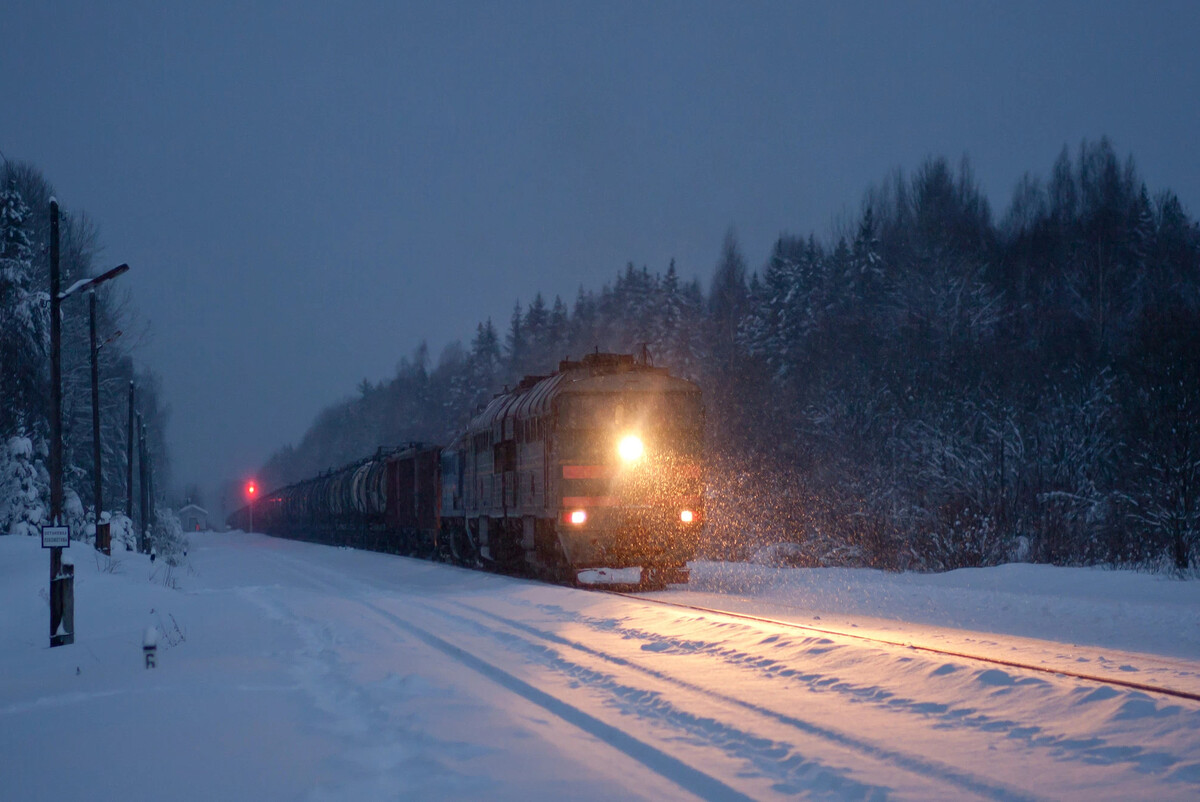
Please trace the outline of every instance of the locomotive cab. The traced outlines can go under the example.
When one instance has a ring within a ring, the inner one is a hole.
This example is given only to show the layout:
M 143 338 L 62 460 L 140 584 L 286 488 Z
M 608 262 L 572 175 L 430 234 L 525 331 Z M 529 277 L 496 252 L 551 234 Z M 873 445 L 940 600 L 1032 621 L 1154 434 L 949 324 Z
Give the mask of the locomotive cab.
M 578 380 L 558 398 L 553 449 L 558 474 L 556 532 L 566 559 L 581 582 L 628 582 L 631 576 L 626 569 L 641 568 L 640 584 L 686 581 L 686 562 L 694 557 L 704 519 L 702 461 L 703 412 L 698 387 L 669 375 L 663 370 L 632 366 Z

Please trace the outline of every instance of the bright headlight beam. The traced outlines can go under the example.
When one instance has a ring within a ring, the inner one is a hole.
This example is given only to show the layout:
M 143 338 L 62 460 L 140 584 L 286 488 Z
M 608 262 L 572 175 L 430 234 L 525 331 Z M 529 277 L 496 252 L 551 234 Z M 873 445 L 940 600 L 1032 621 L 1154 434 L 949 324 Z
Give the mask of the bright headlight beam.
M 635 435 L 629 435 L 620 440 L 618 447 L 618 452 L 621 458 L 627 462 L 632 462 L 642 457 L 644 453 L 644 445 L 641 439 Z

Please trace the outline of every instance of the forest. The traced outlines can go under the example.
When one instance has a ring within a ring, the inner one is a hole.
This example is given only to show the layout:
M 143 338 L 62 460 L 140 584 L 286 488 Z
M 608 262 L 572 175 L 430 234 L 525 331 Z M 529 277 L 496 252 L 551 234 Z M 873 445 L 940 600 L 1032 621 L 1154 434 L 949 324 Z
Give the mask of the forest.
M 50 384 L 49 279 L 50 203 L 54 189 L 37 168 L 26 163 L 5 161 L 0 172 L 0 376 L 0 534 L 36 535 L 49 520 L 49 434 Z M 163 501 L 170 489 L 170 462 L 163 435 L 169 410 L 162 400 L 159 380 L 154 371 L 136 364 L 131 354 L 147 335 L 147 325 L 136 313 L 120 280 L 96 289 L 101 461 L 104 518 L 111 517 L 113 542 L 132 547 L 142 526 L 139 497 L 134 495 L 133 518 L 125 515 L 128 498 L 128 424 L 131 381 L 135 388 L 135 409 L 144 427 L 150 493 L 146 525 L 155 524 L 163 536 L 159 551 L 172 546 L 178 525 Z M 62 302 L 61 335 L 64 516 L 74 535 L 94 533 L 95 516 L 89 302 L 84 292 Z M 60 224 L 61 288 L 114 266 L 102 258 L 98 231 L 85 212 L 64 207 Z M 139 484 L 140 470 L 134 473 L 135 489 Z
M 899 170 L 866 192 L 858 215 L 829 237 L 781 235 L 758 270 L 746 265 L 733 231 L 727 234 L 708 287 L 681 278 L 673 262 L 662 273 L 629 264 L 600 290 L 581 288 L 572 305 L 537 293 L 524 305 L 518 302 L 503 333 L 489 320 L 479 324 L 467 345 L 451 343 L 434 363 L 424 345 L 400 362 L 392 379 L 362 382 L 353 397 L 322 411 L 299 444 L 275 452 L 261 474 L 266 487 L 288 484 L 409 439 L 445 443 L 488 398 L 525 375 L 550 373 L 562 358 L 595 350 L 634 352 L 646 345 L 656 363 L 700 383 L 707 399 L 708 556 L 740 559 L 780 542 L 790 564 L 941 570 L 1018 560 L 1059 564 L 1136 566 L 1171 572 L 1194 572 L 1200 563 L 1200 230 L 1170 190 L 1150 192 L 1128 159 L 1104 139 L 1061 150 L 1047 177 L 1028 174 L 1018 182 L 1006 212 L 995 217 L 969 163 L 930 158 L 909 175 Z

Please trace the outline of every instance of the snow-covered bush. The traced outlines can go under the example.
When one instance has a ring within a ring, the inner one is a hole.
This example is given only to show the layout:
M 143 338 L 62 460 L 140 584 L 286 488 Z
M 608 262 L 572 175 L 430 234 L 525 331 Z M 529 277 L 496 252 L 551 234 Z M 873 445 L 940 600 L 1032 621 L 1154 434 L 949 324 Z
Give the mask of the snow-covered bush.
M 151 538 L 151 545 L 158 557 L 171 566 L 177 566 L 181 564 L 188 548 L 188 542 L 183 532 L 179 518 L 175 511 L 168 508 L 156 508 L 155 513 L 155 523 Z
M 33 536 L 39 534 L 41 526 L 47 522 L 49 490 L 49 477 L 42 460 L 35 458 L 35 451 L 32 439 L 22 432 L 8 439 L 0 450 L 0 534 L 9 534 Z
M 113 551 L 135 551 L 137 544 L 136 532 L 132 519 L 120 512 L 109 514 L 111 545 Z
M 78 493 L 72 487 L 64 487 L 63 494 L 63 524 L 69 526 L 73 536 L 78 536 L 86 531 L 88 520 L 84 506 Z M 91 532 L 94 538 L 94 526 Z

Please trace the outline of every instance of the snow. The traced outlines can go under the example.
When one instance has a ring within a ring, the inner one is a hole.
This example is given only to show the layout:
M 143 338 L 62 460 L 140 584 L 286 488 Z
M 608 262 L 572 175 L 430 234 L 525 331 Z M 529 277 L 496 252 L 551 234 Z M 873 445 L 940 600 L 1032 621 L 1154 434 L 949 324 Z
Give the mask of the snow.
M 642 569 L 637 567 L 629 568 L 603 568 L 582 570 L 577 573 L 577 582 L 586 585 L 635 585 L 640 582 Z
M 59 293 L 59 301 L 64 300 L 72 295 L 80 289 L 90 284 L 94 281 L 94 277 L 87 277 L 78 280 L 66 290 Z
M 1019 636 L 1200 660 L 1200 627 L 1196 626 L 1200 603 L 1200 582 L 1178 580 L 1167 575 L 1091 568 L 1069 568 L 1030 564 L 1010 564 L 991 568 L 958 570 L 942 573 L 892 573 L 867 569 L 776 569 L 744 564 L 696 563 L 686 595 L 676 594 L 676 600 L 787 618 L 794 612 L 823 615 L 828 623 L 852 622 L 902 633 L 928 633 L 934 628 L 949 628 Z
M 1183 689 L 1200 687 L 1196 621 L 1200 584 L 1146 574 L 1022 565 L 930 575 L 700 563 L 692 567 L 692 585 L 650 595 L 655 599 L 749 611 L 814 629 L 755 622 L 608 594 L 551 586 L 420 561 L 236 533 L 196 533 L 184 565 L 176 568 L 128 552 L 109 559 L 75 542 L 75 645 L 47 648 L 46 555 L 34 537 L 0 537 L 0 792 L 5 799 L 529 799 L 721 799 L 805 797 L 867 799 L 1196 798 L 1200 793 L 1200 703 L 1122 687 L 863 641 L 854 633 L 1070 664 Z M 152 631 L 157 639 L 157 668 L 148 672 L 141 652 Z

